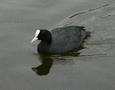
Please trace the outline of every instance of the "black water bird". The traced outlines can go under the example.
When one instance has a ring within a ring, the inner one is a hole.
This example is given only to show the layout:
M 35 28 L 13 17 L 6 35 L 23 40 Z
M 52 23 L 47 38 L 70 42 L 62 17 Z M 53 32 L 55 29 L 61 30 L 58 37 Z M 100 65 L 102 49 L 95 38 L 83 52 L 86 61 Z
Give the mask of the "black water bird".
M 38 53 L 43 54 L 60 54 L 64 53 L 69 52 L 75 49 L 79 49 L 82 45 L 84 41 L 86 38 L 87 36 L 88 38 L 89 34 L 85 29 L 84 26 L 65 26 L 67 27 L 62 27 L 56 28 L 50 31 L 49 31 L 45 29 L 36 30 L 35 36 L 34 37 L 31 42 L 32 43 L 38 40 L 41 40 L 40 45 L 39 43 L 37 49 Z

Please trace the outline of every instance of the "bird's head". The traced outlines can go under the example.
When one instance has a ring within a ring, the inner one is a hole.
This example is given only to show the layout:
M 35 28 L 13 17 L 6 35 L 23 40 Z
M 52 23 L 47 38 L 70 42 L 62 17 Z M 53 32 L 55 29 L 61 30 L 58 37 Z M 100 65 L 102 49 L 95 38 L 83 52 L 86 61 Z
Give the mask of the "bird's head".
M 51 43 L 52 39 L 52 37 L 50 31 L 49 31 L 45 29 L 37 29 L 35 33 L 34 37 L 31 41 L 31 43 L 38 41 L 36 40 L 42 40 L 40 41 L 44 42 L 48 44 Z

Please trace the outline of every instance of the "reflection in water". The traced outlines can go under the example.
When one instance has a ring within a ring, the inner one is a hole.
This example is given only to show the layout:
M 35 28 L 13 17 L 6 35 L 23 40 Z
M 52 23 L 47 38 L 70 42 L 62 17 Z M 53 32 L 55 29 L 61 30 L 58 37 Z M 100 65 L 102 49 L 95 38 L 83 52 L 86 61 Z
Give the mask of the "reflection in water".
M 53 63 L 53 59 L 48 55 L 41 55 L 42 63 L 40 66 L 34 67 L 31 69 L 37 73 L 35 74 L 42 75 L 47 75 L 49 73 Z
M 72 53 L 69 53 L 61 55 L 41 55 L 42 64 L 36 67 L 32 67 L 32 69 L 36 74 L 41 75 L 47 75 L 49 73 L 53 63 L 53 60 L 62 61 L 62 62 L 66 62 L 67 60 L 66 56 L 73 56 L 71 57 L 76 56 L 77 56 L 81 53 L 70 52 Z

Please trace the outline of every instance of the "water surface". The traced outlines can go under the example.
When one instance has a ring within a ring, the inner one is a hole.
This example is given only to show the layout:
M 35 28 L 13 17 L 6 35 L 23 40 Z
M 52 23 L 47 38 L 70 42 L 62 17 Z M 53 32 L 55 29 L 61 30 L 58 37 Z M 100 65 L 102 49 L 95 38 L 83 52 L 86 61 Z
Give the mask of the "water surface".
M 48 0 L 1 0 L 0 3 L 0 90 L 48 90 L 77 90 L 75 89 L 82 90 L 115 90 L 115 69 L 114 71 L 115 65 L 115 25 L 115 3 L 108 0 L 110 2 L 106 2 L 103 0 Z M 31 46 L 30 41 L 32 38 L 36 29 L 39 28 L 48 28 L 48 29 L 59 26 L 63 26 L 63 25 L 67 26 L 68 25 L 84 25 L 88 31 L 92 31 L 92 36 L 86 43 L 86 48 L 80 51 L 80 56 L 56 56 L 52 57 L 53 61 L 53 64 L 50 63 L 51 65 L 50 71 L 48 75 L 42 76 L 36 74 L 32 69 L 32 67 L 36 67 L 40 65 L 42 61 L 41 60 L 39 55 L 36 56 L 33 52 Z M 81 10 L 84 14 L 78 14 L 71 18 L 66 18 L 63 22 L 63 19 L 68 16 L 76 12 L 80 12 Z M 61 23 L 58 22 L 62 21 Z

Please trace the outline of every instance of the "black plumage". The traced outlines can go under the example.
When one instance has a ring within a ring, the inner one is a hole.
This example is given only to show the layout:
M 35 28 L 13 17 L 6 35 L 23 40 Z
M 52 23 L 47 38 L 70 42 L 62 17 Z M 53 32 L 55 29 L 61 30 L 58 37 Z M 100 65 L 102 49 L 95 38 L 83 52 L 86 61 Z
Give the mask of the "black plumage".
M 80 47 L 84 40 L 88 35 L 84 27 L 82 26 L 66 26 L 68 27 L 64 27 L 56 28 L 50 31 L 43 29 L 41 29 L 39 35 L 37 36 L 38 40 L 41 40 L 40 44 L 38 44 L 38 49 L 37 49 L 39 53 L 46 54 L 46 53 L 49 54 L 56 54 L 65 53 L 70 51 L 74 49 L 78 49 Z

